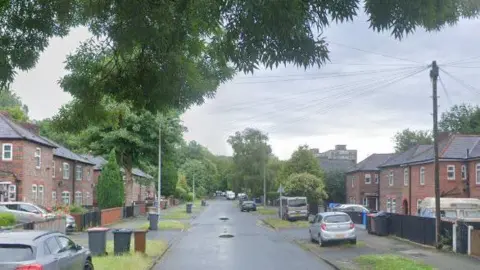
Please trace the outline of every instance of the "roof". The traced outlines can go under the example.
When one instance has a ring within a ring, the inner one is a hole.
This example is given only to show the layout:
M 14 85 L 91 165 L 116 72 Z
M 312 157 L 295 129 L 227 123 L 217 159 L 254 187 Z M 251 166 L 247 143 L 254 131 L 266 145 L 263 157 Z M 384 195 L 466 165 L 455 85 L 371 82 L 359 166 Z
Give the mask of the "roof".
M 54 145 L 57 147 L 53 149 L 53 153 L 55 157 L 56 156 L 75 161 L 81 162 L 87 164 L 95 165 L 96 164 L 92 162 L 80 155 L 75 153 L 63 146 L 45 137 L 40 136 L 38 136 Z
M 362 161 L 357 164 L 349 169 L 348 172 L 349 173 L 360 171 L 375 171 L 379 170 L 378 166 L 384 163 L 395 154 L 391 153 L 388 153 L 386 154 L 373 154 L 369 156 Z
M 416 145 L 404 152 L 394 154 L 389 158 L 382 164 L 378 166 L 379 168 L 384 167 L 397 166 L 405 164 L 411 161 L 413 157 L 417 156 L 423 153 L 428 150 L 433 146 L 430 145 Z
M 5 139 L 17 139 L 30 141 L 48 147 L 55 148 L 56 146 L 50 142 L 30 131 L 26 129 L 15 123 L 6 116 L 0 113 L 0 138 Z
M 344 172 L 348 171 L 351 167 L 355 165 L 354 161 L 350 160 L 346 160 L 328 159 L 323 159 L 319 158 L 318 157 L 320 166 L 325 172 L 334 171 L 339 171 Z
M 94 169 L 95 170 L 101 170 L 102 168 L 108 161 L 104 158 L 100 156 L 95 156 L 87 154 L 85 154 L 81 156 L 85 157 L 84 158 L 95 164 Z M 145 178 L 154 178 L 148 174 L 137 168 L 133 168 L 132 171 L 133 175 Z M 125 169 L 121 168 L 122 173 L 125 171 L 123 170 Z

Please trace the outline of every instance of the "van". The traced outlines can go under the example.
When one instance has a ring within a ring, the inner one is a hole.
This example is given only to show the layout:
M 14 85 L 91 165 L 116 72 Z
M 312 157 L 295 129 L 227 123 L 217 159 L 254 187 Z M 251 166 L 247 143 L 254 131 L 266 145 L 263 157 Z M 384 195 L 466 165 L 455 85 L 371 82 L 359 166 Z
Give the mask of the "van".
M 229 200 L 234 200 L 235 198 L 235 193 L 232 191 L 227 191 L 226 194 L 226 199 Z
M 282 219 L 287 220 L 308 220 L 308 205 L 306 197 L 281 197 L 281 206 L 282 212 L 280 214 L 280 207 L 279 210 L 279 215 Z

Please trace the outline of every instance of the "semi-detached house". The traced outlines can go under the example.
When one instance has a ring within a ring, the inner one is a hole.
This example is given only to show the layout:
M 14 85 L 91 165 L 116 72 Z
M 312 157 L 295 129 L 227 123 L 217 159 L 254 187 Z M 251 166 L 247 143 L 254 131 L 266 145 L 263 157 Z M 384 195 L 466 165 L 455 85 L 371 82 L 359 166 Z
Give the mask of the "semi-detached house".
M 0 201 L 26 201 L 49 207 L 60 203 L 69 204 L 74 203 L 82 205 L 91 205 L 92 201 L 87 195 L 92 193 L 92 186 L 87 175 L 92 172 L 93 167 L 92 163 L 62 146 L 46 138 L 39 136 L 35 125 L 15 123 L 7 114 L 0 113 L 0 158 Z M 71 196 L 76 193 L 76 197 Z
M 370 209 L 378 210 L 379 204 L 379 179 L 380 169 L 377 167 L 382 164 L 394 154 L 372 154 L 348 170 L 346 174 L 346 199 L 347 203 L 356 204 L 362 204 Z
M 380 178 L 381 210 L 397 213 L 415 215 L 417 214 L 418 206 L 424 198 L 434 196 L 434 151 L 432 145 L 419 145 L 411 148 L 405 152 L 396 154 L 380 166 Z M 449 134 L 443 133 L 439 137 L 439 155 L 440 185 L 441 197 L 465 197 L 480 198 L 480 135 Z

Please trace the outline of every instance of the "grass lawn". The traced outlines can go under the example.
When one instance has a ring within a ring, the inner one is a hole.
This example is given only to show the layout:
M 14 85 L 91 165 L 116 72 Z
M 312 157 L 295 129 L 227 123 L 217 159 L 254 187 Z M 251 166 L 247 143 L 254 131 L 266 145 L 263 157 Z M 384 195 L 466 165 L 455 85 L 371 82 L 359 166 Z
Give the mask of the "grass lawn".
M 263 215 L 277 215 L 278 212 L 277 209 L 273 208 L 265 208 L 262 206 L 258 207 L 257 208 L 257 213 Z
M 264 222 L 269 225 L 276 229 L 280 229 L 297 228 L 308 228 L 310 224 L 308 221 L 295 221 L 291 222 L 286 220 L 278 219 L 280 218 L 267 218 L 263 220 L 265 221 Z
M 430 270 L 435 269 L 428 265 L 406 258 L 397 255 L 389 254 L 385 255 L 363 255 L 355 258 L 355 262 L 362 268 L 359 269 L 365 269 L 388 270 L 392 269 L 413 270 Z
M 161 220 L 160 222 L 159 220 L 158 226 L 159 230 L 180 230 L 187 229 L 189 226 L 190 225 L 176 220 Z M 147 230 L 149 227 L 150 222 L 146 222 L 146 223 L 139 227 L 139 229 L 142 229 Z
M 146 254 L 134 253 L 134 241 L 132 237 L 131 246 L 131 253 L 120 256 L 113 256 L 113 241 L 107 241 L 107 251 L 109 255 L 107 256 L 94 257 L 93 260 L 94 268 L 97 270 L 108 270 L 112 269 L 135 270 L 146 270 L 150 268 L 153 264 L 156 258 L 162 254 L 166 251 L 168 245 L 166 242 L 158 240 L 148 240 L 146 248 Z

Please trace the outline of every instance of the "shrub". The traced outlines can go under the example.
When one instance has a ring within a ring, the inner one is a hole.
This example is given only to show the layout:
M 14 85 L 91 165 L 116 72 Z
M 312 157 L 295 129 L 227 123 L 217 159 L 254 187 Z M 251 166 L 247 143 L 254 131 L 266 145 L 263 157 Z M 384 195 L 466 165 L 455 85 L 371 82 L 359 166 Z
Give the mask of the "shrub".
M 116 160 L 115 152 L 116 151 L 112 150 L 109 156 L 108 162 L 103 166 L 101 175 L 100 175 L 97 187 L 97 198 L 98 206 L 105 209 L 110 208 L 119 207 L 123 205 L 124 201 L 124 184 L 120 168 Z
M 190 192 L 186 194 L 183 199 L 188 202 L 192 202 L 193 200 L 193 194 L 194 193 Z
M 9 226 L 11 226 L 16 224 L 16 220 L 15 216 L 11 213 L 0 213 L 0 227 Z
M 177 185 L 175 193 L 175 197 L 181 199 L 185 197 L 187 193 L 187 191 L 181 187 Z
M 69 213 L 76 214 L 82 214 L 88 212 L 88 210 L 80 206 L 76 205 L 71 205 L 69 209 Z

